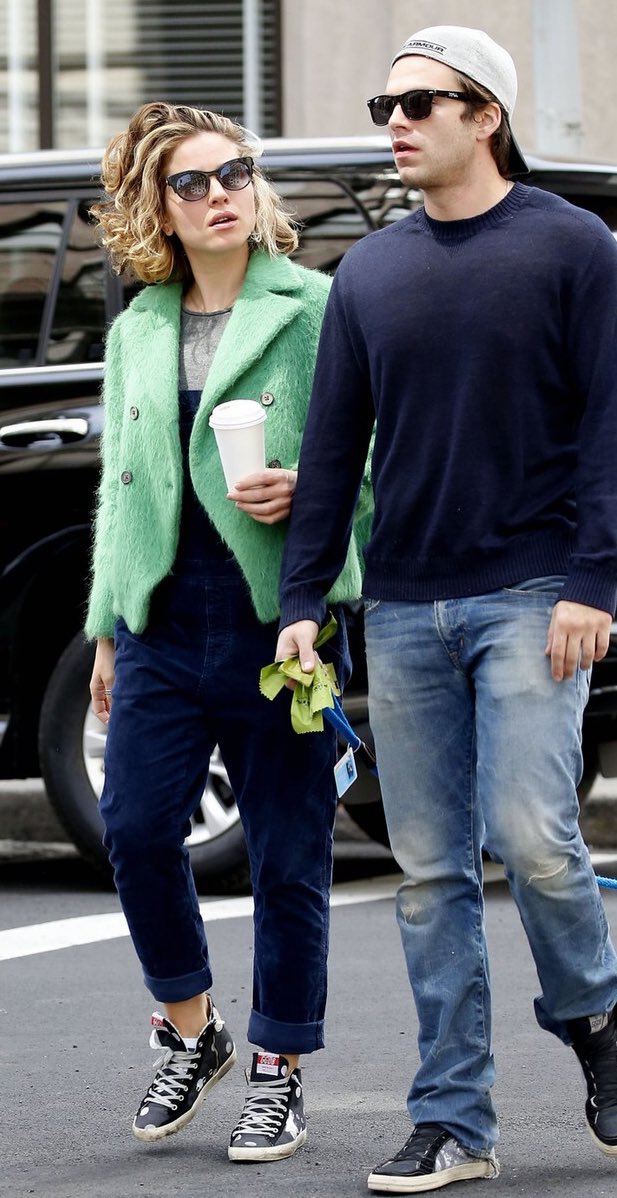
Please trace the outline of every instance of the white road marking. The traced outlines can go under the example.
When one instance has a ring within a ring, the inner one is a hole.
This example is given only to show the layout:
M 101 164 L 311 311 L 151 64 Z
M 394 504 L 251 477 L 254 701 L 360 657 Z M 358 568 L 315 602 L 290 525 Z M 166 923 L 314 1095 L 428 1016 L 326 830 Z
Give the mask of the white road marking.
M 26 926 L 0 931 L 0 962 L 36 954 L 124 937 L 130 935 L 123 913 L 110 913 L 78 917 Z M 393 900 L 403 875 L 393 874 L 334 886 L 331 898 L 332 907 L 389 899 Z M 200 904 L 200 910 L 206 924 L 219 920 L 247 917 L 253 914 L 253 900 L 249 895 L 230 899 L 207 900 Z M 591 857 L 597 873 L 603 865 L 610 865 L 615 871 L 616 857 L 614 852 L 594 852 Z M 485 862 L 485 883 L 503 880 L 503 867 L 492 862 Z M 612 892 L 604 890 L 605 895 Z
M 0 961 L 129 936 L 128 927 L 123 913 L 109 913 L 70 918 L 0 931 Z M 333 907 L 394 898 L 398 883 L 398 875 L 333 886 L 331 903 Z M 250 896 L 207 901 L 200 904 L 200 910 L 206 924 L 219 920 L 253 916 L 253 900 Z

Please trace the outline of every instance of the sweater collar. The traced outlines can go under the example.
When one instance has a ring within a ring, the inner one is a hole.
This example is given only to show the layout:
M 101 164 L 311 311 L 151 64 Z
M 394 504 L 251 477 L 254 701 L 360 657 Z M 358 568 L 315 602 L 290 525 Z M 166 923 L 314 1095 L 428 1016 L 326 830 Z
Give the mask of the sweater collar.
M 483 231 L 495 227 L 516 214 L 525 202 L 528 188 L 516 181 L 514 186 L 501 201 L 480 215 L 466 219 L 449 221 L 436 220 L 428 216 L 424 208 L 419 211 L 419 222 L 437 241 L 449 243 L 463 241 Z

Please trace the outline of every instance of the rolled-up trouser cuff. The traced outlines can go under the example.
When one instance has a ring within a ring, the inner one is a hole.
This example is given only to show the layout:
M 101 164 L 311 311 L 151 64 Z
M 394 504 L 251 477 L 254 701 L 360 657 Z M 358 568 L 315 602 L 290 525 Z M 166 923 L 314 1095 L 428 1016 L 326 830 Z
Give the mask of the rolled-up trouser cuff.
M 320 1020 L 316 1022 L 305 1024 L 286 1023 L 270 1019 L 251 1009 L 248 1028 L 248 1039 L 250 1043 L 257 1045 L 267 1051 L 276 1053 L 307 1054 L 324 1047 L 324 1021 Z
M 144 983 L 157 1001 L 164 1003 L 172 1003 L 184 1001 L 209 990 L 212 985 L 212 975 L 209 969 L 203 969 L 192 973 L 173 978 L 164 979 L 151 977 L 144 972 Z

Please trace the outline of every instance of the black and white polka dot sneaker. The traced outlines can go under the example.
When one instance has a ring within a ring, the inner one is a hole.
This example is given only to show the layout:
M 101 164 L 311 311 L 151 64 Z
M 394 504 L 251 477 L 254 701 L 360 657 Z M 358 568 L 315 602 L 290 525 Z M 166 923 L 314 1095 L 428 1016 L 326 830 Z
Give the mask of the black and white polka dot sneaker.
M 230 1160 L 243 1162 L 272 1161 L 292 1156 L 306 1140 L 306 1129 L 301 1072 L 298 1068 L 289 1073 L 289 1064 L 285 1057 L 258 1051 L 253 1055 L 251 1071 L 245 1071 L 249 1090 L 240 1119 L 231 1136 L 228 1154 Z
M 195 1049 L 190 1051 L 173 1023 L 156 1011 L 152 1016 L 151 1048 L 162 1049 L 162 1054 L 154 1064 L 156 1075 L 143 1100 L 133 1122 L 133 1132 L 138 1139 L 152 1143 L 179 1131 L 190 1122 L 207 1093 L 232 1067 L 236 1059 L 236 1050 L 231 1036 L 214 1005 L 209 1020 L 199 1035 Z

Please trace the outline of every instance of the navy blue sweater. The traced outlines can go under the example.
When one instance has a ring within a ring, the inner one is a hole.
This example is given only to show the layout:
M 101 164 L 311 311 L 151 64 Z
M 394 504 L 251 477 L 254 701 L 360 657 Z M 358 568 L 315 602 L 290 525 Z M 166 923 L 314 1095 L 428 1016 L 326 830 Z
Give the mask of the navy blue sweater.
M 323 596 L 343 563 L 354 505 L 376 417 L 372 470 L 376 503 L 372 534 L 365 551 L 364 595 L 389 600 L 428 600 L 479 594 L 532 577 L 560 573 L 568 575 L 560 597 L 614 612 L 617 599 L 617 244 L 601 219 L 541 190 L 517 183 L 505 199 L 480 217 L 452 222 L 433 221 L 421 210 L 365 238 L 348 251 L 337 271 L 326 310 L 284 561 L 281 590 L 281 627 L 301 618 L 324 619 Z

